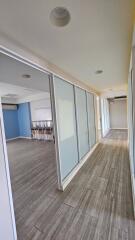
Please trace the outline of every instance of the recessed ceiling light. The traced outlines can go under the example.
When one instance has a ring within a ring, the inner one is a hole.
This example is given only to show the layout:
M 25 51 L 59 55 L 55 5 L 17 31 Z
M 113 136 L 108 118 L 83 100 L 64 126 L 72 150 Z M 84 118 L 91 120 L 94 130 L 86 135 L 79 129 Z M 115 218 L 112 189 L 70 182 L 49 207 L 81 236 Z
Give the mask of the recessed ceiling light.
M 31 77 L 31 75 L 29 74 L 23 74 L 22 77 L 26 79 L 32 78 Z
M 97 74 L 102 74 L 103 72 L 103 70 L 98 70 L 94 73 Z
M 61 27 L 65 26 L 69 23 L 70 19 L 70 14 L 68 10 L 66 8 L 62 7 L 57 7 L 53 9 L 50 14 L 50 19 L 52 24 L 56 26 Z

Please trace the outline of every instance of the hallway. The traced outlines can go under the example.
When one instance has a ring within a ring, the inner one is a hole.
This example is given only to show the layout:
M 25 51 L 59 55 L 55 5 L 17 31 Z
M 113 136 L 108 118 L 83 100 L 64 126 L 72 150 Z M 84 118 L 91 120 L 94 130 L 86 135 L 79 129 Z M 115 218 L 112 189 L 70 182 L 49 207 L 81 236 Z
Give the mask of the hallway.
M 50 152 L 50 167 L 48 162 L 48 168 L 51 174 L 45 178 L 40 166 L 38 166 L 37 171 L 40 170 L 41 174 L 34 175 L 39 187 L 37 193 L 37 186 L 34 188 L 34 178 L 31 182 L 31 176 L 32 172 L 29 172 L 29 177 L 25 181 L 23 177 L 23 183 L 28 186 L 23 196 L 22 194 L 23 188 L 19 192 L 20 187 L 16 189 L 17 185 L 16 180 L 12 181 L 12 186 L 16 196 L 14 200 L 17 225 L 18 237 L 19 240 L 48 240 L 52 239 L 56 240 L 88 240 L 86 239 L 93 240 L 134 240 L 135 236 L 135 224 L 133 216 L 133 211 L 129 163 L 127 144 L 127 132 L 123 130 L 112 130 L 100 143 L 92 155 L 75 177 L 67 189 L 63 193 L 58 191 L 55 184 L 54 174 L 51 182 L 51 175 L 56 165 L 52 163 L 54 151 Z M 13 158 L 17 154 L 12 152 L 12 146 L 18 143 L 14 142 L 8 144 L 9 156 L 13 155 L 9 166 L 12 168 L 12 175 L 16 174 L 15 171 L 20 172 L 19 166 L 15 169 Z M 34 157 L 34 164 L 38 163 L 39 158 Z M 40 151 L 44 149 L 44 144 L 40 144 Z M 21 149 L 19 152 L 19 159 L 21 156 Z M 20 194 L 17 198 L 17 190 Z M 38 176 L 40 176 L 40 180 L 38 183 Z M 37 148 L 32 148 L 33 152 Z M 22 186 L 21 181 L 18 185 Z M 27 146 L 30 144 L 27 140 Z M 41 187 L 42 181 L 44 187 Z M 24 151 L 22 148 L 22 152 L 24 155 Z

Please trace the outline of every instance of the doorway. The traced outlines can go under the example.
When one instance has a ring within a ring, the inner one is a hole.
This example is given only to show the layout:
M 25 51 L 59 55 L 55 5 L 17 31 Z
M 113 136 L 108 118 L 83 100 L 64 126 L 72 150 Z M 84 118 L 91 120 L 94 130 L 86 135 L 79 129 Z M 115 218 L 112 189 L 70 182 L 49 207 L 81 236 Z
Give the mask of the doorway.
M 46 73 L 33 68 L 24 63 L 10 57 L 1 53 L 0 54 L 0 85 L 1 107 L 3 117 L 4 129 L 5 133 L 11 182 L 13 196 L 13 200 L 18 238 L 21 236 L 25 239 L 29 231 L 32 231 L 33 226 L 33 222 L 28 223 L 27 220 L 30 219 L 34 209 L 37 209 L 36 215 L 43 210 L 43 206 L 46 206 L 45 202 L 48 201 L 48 197 L 53 195 L 57 190 L 57 173 L 54 138 L 54 127 L 52 115 L 52 109 L 49 78 L 50 76 L 46 71 Z

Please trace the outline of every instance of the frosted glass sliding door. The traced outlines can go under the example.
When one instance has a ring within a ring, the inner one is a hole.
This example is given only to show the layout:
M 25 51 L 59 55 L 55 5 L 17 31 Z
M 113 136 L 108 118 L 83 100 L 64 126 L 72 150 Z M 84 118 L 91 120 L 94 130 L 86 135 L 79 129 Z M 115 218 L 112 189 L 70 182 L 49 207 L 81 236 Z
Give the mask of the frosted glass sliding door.
M 2 112 L 2 107 L 0 102 L 0 194 L 1 198 L 0 203 L 0 239 L 3 240 L 13 240 L 17 239 L 16 235 L 15 222 L 13 207 L 13 203 L 11 189 L 10 178 L 9 173 L 9 169 L 7 155 L 6 143 L 4 131 L 3 119 Z
M 88 122 L 89 136 L 89 140 L 90 150 L 93 146 L 94 144 L 95 146 L 96 140 L 96 134 L 95 119 L 95 115 L 94 100 L 94 95 L 90 93 L 87 92 L 87 106 L 88 118 Z
M 84 155 L 89 151 L 88 131 L 88 124 L 87 111 L 87 107 L 86 92 L 83 90 L 77 87 L 75 87 L 75 91 L 76 107 L 76 112 L 77 124 L 78 138 L 79 156 L 80 161 Z
M 130 156 L 131 166 L 131 170 L 133 174 L 135 173 L 135 169 L 134 156 L 134 138 L 133 123 L 134 118 L 133 117 L 133 86 L 132 71 L 131 71 L 129 76 L 128 85 L 128 118 L 129 134 L 129 148 Z
M 58 138 L 59 152 L 60 174 L 62 180 L 70 173 L 77 164 L 78 163 L 78 159 L 77 138 L 77 131 L 76 127 L 75 110 L 75 109 L 74 89 L 73 85 L 57 77 L 54 77 L 54 86 L 55 106 L 56 117 L 57 131 Z
M 102 126 L 102 136 L 105 137 L 105 136 L 108 132 L 110 128 L 110 119 L 109 114 L 110 116 L 109 111 L 109 103 L 107 99 L 103 98 L 101 98 L 101 112 Z

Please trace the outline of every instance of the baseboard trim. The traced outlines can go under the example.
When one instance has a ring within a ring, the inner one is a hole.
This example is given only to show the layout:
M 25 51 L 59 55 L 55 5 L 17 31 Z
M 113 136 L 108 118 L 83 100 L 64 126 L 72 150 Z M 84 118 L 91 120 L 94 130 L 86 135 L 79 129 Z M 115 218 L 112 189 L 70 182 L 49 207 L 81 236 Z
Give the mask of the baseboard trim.
M 19 139 L 33 139 L 30 137 L 19 136 L 17 137 L 9 139 L 6 139 L 6 142 L 13 141 Z
M 21 137 L 16 137 L 14 138 L 6 139 L 6 142 L 12 141 L 20 138 Z
M 133 174 L 131 174 L 131 178 L 132 192 L 133 203 L 134 213 L 134 219 L 135 217 L 135 178 Z
M 128 128 L 109 128 L 112 130 L 128 130 Z
M 133 204 L 134 212 L 134 219 L 135 217 L 135 179 L 133 167 L 132 162 L 131 155 L 129 154 L 130 168 L 131 181 L 132 193 Z
M 30 139 L 31 140 L 33 138 L 29 137 L 20 136 L 19 138 L 22 139 Z
M 97 147 L 99 143 L 99 142 L 95 144 L 93 148 L 89 151 L 79 163 L 72 171 L 65 179 L 63 183 L 63 185 L 62 185 L 60 190 L 64 191 L 73 178 L 74 178 L 77 173 L 88 159 Z

